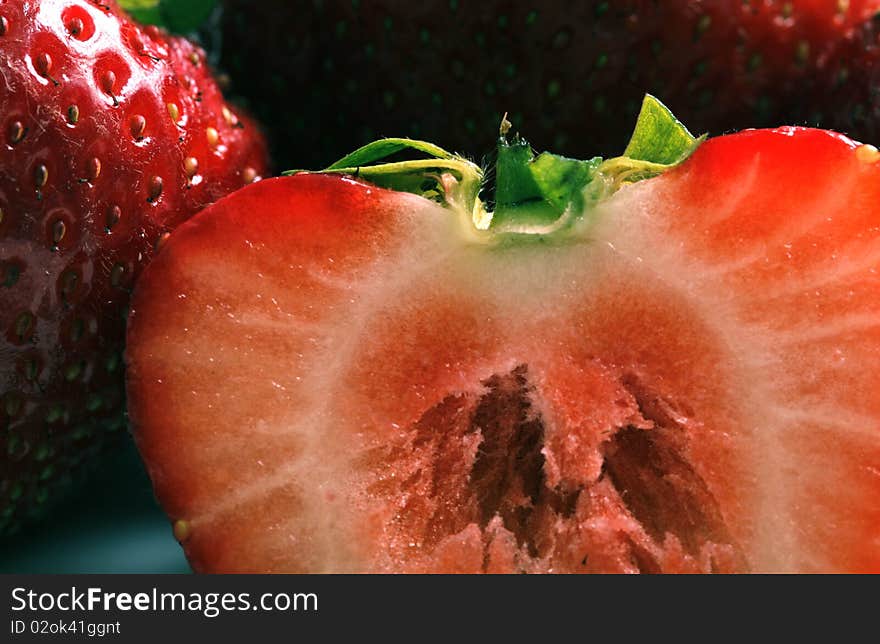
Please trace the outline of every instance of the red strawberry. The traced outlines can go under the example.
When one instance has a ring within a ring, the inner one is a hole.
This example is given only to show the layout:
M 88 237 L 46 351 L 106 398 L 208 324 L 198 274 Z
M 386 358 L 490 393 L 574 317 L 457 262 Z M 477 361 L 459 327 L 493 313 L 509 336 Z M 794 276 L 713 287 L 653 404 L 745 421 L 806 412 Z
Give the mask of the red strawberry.
M 569 154 L 614 153 L 630 129 L 645 90 L 659 94 L 688 123 L 701 131 L 721 132 L 737 128 L 807 122 L 850 132 L 864 140 L 872 132 L 870 119 L 849 120 L 848 113 L 858 113 L 871 86 L 854 68 L 871 65 L 865 44 L 852 43 L 854 30 L 880 9 L 879 0 L 619 0 L 604 2 L 482 0 L 476 3 L 453 0 L 372 0 L 368 2 L 297 0 L 225 0 L 223 65 L 231 71 L 236 90 L 250 99 L 254 110 L 269 127 L 276 160 L 324 164 L 356 145 L 390 133 L 429 139 L 452 149 L 482 151 L 492 148 L 492 130 L 500 115 L 508 111 L 515 125 L 529 130 L 536 144 Z M 835 60 L 846 60 L 853 72 L 836 101 L 826 102 L 828 80 L 841 78 Z
M 4 80 L 0 92 L 0 330 L 0 532 L 13 526 L 24 513 L 44 504 L 55 483 L 101 446 L 106 431 L 124 427 L 121 355 L 131 284 L 169 231 L 209 203 L 259 177 L 266 171 L 265 145 L 253 124 L 226 105 L 205 64 L 203 51 L 187 41 L 133 23 L 111 2 L 45 0 L 0 3 L 0 66 Z
M 491 219 L 474 198 L 475 167 L 424 144 L 412 144 L 438 158 L 370 167 L 372 158 L 402 147 L 393 140 L 359 151 L 331 168 L 334 173 L 354 166 L 368 180 L 446 199 L 445 204 L 333 173 L 269 179 L 222 200 L 179 228 L 143 276 L 135 293 L 128 337 L 128 389 L 134 433 L 157 492 L 196 571 L 559 571 L 880 571 L 880 352 L 880 236 L 876 215 L 880 194 L 880 152 L 831 132 L 796 128 L 750 131 L 709 140 L 678 166 L 694 140 L 651 101 L 624 157 L 586 162 L 532 153 L 522 143 L 500 148 L 495 212 Z

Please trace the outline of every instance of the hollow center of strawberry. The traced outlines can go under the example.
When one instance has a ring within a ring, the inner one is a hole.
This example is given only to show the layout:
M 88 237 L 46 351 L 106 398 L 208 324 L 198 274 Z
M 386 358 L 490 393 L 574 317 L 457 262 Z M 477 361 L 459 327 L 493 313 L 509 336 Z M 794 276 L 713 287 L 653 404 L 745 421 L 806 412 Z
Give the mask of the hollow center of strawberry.
M 368 458 L 375 479 L 369 491 L 387 499 L 388 507 L 400 507 L 392 528 L 392 552 L 414 570 L 453 569 L 447 564 L 477 559 L 498 572 L 580 572 L 603 569 L 603 557 L 613 558 L 621 550 L 632 552 L 634 568 L 646 573 L 678 567 L 688 556 L 718 571 L 743 571 L 746 561 L 722 520 L 718 505 L 707 486 L 682 455 L 683 428 L 677 424 L 671 402 L 647 390 L 630 375 L 617 380 L 636 402 L 637 410 L 626 425 L 608 427 L 594 467 L 584 469 L 580 442 L 592 442 L 593 429 L 554 438 L 554 423 L 540 413 L 544 403 L 541 391 L 530 379 L 527 364 L 483 380 L 483 395 L 450 394 L 424 414 L 395 444 L 376 449 Z M 588 471 L 597 466 L 600 472 L 598 478 Z

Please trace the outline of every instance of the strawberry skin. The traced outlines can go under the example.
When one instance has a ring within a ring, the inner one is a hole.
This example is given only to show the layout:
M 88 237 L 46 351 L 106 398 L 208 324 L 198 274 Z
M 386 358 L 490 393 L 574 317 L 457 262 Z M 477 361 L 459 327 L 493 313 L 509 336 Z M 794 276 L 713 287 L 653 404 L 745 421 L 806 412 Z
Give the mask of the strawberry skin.
M 880 352 L 880 229 L 880 152 L 831 132 L 799 128 L 750 131 L 709 140 L 673 170 L 603 197 L 566 230 L 504 233 L 467 228 L 449 209 L 414 194 L 390 191 L 344 175 L 306 174 L 265 181 L 221 200 L 180 227 L 144 274 L 134 294 L 127 345 L 128 389 L 133 430 L 158 495 L 195 570 L 210 572 L 535 572 L 880 571 Z
M 235 88 L 271 129 L 274 158 L 285 167 L 322 166 L 351 149 L 383 135 L 408 136 L 433 141 L 450 150 L 490 151 L 501 115 L 507 112 L 515 127 L 528 132 L 533 145 L 573 156 L 614 153 L 628 134 L 645 91 L 657 95 L 695 131 L 717 134 L 735 129 L 797 123 L 839 129 L 861 140 L 875 141 L 870 119 L 847 120 L 843 115 L 858 111 L 871 86 L 863 76 L 854 73 L 846 84 L 854 88 L 854 96 L 838 92 L 839 99 L 825 109 L 830 81 L 840 78 L 834 60 L 847 61 L 851 69 L 866 58 L 866 47 L 852 42 L 854 32 L 880 8 L 879 0 L 752 0 L 632 0 L 609 2 L 517 2 L 490 0 L 481 2 L 382 0 L 367 2 L 288 0 L 225 0 L 223 65 L 233 76 Z
M 43 0 L 0 3 L 0 63 L 4 81 L 0 91 L 0 328 L 0 533 L 14 528 L 21 518 L 45 505 L 55 487 L 102 446 L 107 432 L 124 428 L 122 354 L 126 313 L 132 284 L 170 230 L 214 200 L 262 176 L 266 170 L 265 144 L 253 123 L 226 104 L 206 65 L 204 51 L 185 40 L 131 22 L 113 2 Z

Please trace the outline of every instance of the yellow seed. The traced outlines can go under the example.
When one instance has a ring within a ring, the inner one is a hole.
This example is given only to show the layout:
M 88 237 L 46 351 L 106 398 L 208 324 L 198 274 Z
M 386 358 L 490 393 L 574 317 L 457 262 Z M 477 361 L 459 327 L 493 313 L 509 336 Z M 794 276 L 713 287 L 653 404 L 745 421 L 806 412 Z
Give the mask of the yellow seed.
M 178 106 L 175 103 L 171 102 L 167 104 L 167 110 L 170 117 L 172 121 L 176 123 L 179 119 L 180 114 Z
M 87 173 L 89 180 L 93 182 L 100 176 L 101 170 L 101 163 L 99 159 L 94 157 L 88 161 L 87 168 Z
M 119 206 L 113 205 L 108 209 L 107 214 L 106 223 L 106 227 L 108 231 L 121 219 L 121 210 Z
M 161 248 L 170 236 L 170 232 L 163 232 L 157 239 L 156 244 L 155 242 L 154 248 L 157 252 Z
M 34 170 L 34 180 L 36 188 L 40 188 L 45 186 L 48 180 L 48 171 L 47 167 L 43 164 L 38 164 Z
M 14 145 L 18 143 L 23 139 L 26 132 L 23 124 L 19 121 L 14 121 L 9 128 L 9 134 L 10 142 Z
M 64 237 L 66 233 L 66 226 L 63 220 L 57 220 L 54 224 L 52 230 L 53 243 L 56 245 L 59 244 Z
M 175 539 L 179 542 L 184 542 L 190 535 L 190 525 L 188 521 L 180 519 L 174 522 L 173 527 L 173 532 Z
M 861 162 L 868 164 L 875 163 L 880 161 L 880 150 L 875 146 L 867 144 L 864 144 L 855 149 L 856 158 Z
M 234 125 L 235 121 L 235 118 L 231 111 L 225 106 L 222 109 L 222 114 L 226 122 L 230 125 Z
M 48 76 L 51 71 L 52 65 L 52 57 L 47 53 L 42 53 L 37 56 L 35 63 L 36 68 L 39 74 L 43 76 Z
M 197 173 L 198 169 L 198 160 L 194 157 L 187 157 L 184 161 L 184 168 L 185 172 L 188 177 L 193 177 Z
M 253 183 L 257 176 L 257 173 L 255 169 L 251 167 L 246 167 L 242 173 L 242 177 L 246 185 L 247 184 Z
M 71 35 L 78 36 L 83 31 L 84 27 L 83 21 L 79 18 L 74 18 L 67 23 L 67 29 Z
M 161 177 L 157 176 L 150 177 L 148 184 L 148 194 L 147 201 L 151 203 L 156 201 L 161 196 L 163 189 L 163 181 Z
M 211 147 L 216 146 L 219 140 L 219 134 L 217 130 L 211 126 L 206 129 L 206 135 L 208 143 Z
M 138 140 L 142 139 L 146 125 L 146 119 L 141 115 L 134 115 L 130 121 L 130 130 L 133 137 Z
M 116 76 L 114 72 L 110 70 L 106 70 L 101 76 L 100 83 L 102 91 L 111 97 L 115 106 L 118 106 L 118 100 L 115 95 Z

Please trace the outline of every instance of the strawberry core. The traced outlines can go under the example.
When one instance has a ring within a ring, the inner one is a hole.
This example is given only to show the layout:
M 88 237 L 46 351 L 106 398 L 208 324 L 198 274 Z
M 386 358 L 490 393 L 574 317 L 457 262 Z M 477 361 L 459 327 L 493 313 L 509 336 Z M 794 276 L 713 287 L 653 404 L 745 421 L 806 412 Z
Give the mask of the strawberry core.
M 547 473 L 547 456 L 564 463 L 567 456 L 554 451 L 567 449 L 568 441 L 546 441 L 548 424 L 540 412 L 540 395 L 530 383 L 527 366 L 485 379 L 483 395 L 450 395 L 429 410 L 408 431 L 407 444 L 378 449 L 373 462 L 378 469 L 393 467 L 394 476 L 384 476 L 369 489 L 372 494 L 386 498 L 390 506 L 400 508 L 391 524 L 392 561 L 384 564 L 393 569 L 441 572 L 727 572 L 747 570 L 747 563 L 726 527 L 714 497 L 681 452 L 675 422 L 651 406 L 650 397 L 633 378 L 622 378 L 622 384 L 637 403 L 638 413 L 632 424 L 609 428 L 599 450 L 602 464 L 597 477 L 576 486 L 565 480 L 552 485 Z M 575 450 L 582 436 L 570 436 Z

